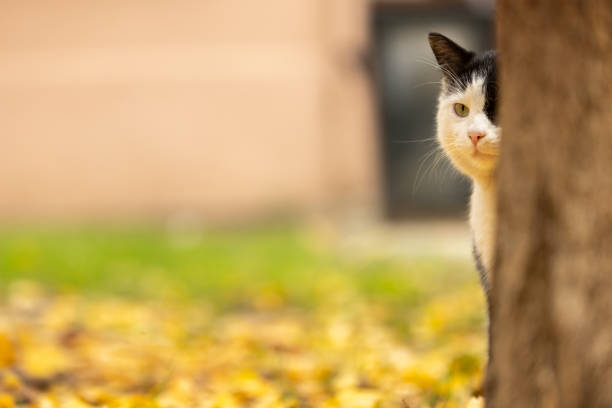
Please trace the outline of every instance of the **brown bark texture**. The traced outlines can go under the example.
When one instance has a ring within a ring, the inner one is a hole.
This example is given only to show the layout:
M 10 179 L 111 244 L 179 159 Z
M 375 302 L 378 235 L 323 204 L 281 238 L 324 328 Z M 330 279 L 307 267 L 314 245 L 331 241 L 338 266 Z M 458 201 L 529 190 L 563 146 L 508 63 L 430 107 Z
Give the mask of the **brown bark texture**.
M 500 52 L 502 151 L 498 173 L 498 216 L 497 254 L 493 275 L 492 312 L 492 355 L 485 394 L 488 407 L 577 407 L 612 407 L 612 0 L 499 0 L 498 5 L 498 43 Z

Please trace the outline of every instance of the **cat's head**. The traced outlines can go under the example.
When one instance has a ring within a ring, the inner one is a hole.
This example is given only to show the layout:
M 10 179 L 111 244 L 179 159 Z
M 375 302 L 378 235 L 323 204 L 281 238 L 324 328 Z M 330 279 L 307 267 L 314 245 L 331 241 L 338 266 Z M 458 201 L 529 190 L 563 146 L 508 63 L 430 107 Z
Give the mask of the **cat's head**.
M 497 53 L 493 51 L 478 53 L 467 51 L 443 35 L 436 33 L 429 33 L 429 42 L 443 75 L 437 115 L 437 137 L 443 149 L 456 167 L 462 172 L 474 179 L 488 179 L 493 173 L 497 164 L 500 148 L 501 131 L 497 123 L 497 104 L 498 92 L 496 68 Z

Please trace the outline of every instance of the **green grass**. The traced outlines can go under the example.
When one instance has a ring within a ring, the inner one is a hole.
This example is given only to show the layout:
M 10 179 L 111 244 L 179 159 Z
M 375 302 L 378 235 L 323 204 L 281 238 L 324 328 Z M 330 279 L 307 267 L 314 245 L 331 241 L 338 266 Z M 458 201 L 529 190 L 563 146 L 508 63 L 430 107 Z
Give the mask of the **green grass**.
M 155 227 L 88 227 L 6 228 L 0 231 L 0 289 L 5 289 L 15 280 L 33 280 L 55 290 L 88 292 L 94 295 L 116 294 L 133 296 L 197 298 L 222 308 L 237 308 L 269 303 L 311 307 L 321 303 L 348 301 L 353 298 L 382 302 L 400 315 L 436 296 L 451 292 L 457 288 L 475 284 L 477 278 L 470 263 L 441 258 L 394 259 L 382 257 L 342 256 L 329 245 L 322 245 L 320 240 L 306 229 L 295 226 L 275 226 L 179 232 Z

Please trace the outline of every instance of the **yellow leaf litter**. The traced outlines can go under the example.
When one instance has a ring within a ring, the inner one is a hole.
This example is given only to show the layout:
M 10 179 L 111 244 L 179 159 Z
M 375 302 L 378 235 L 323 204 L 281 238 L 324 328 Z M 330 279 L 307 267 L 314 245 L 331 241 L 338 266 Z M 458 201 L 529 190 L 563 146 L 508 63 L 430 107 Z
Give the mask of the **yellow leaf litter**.
M 426 306 L 420 317 L 414 318 L 414 333 L 403 336 L 384 321 L 380 306 L 364 302 L 345 305 L 334 303 L 299 309 L 284 304 L 218 311 L 203 301 L 159 301 L 49 293 L 39 290 L 8 294 L 0 303 L 0 408 L 26 407 L 31 408 L 80 408 L 97 407 L 120 408 L 172 408 L 177 407 L 226 408 L 240 407 L 263 408 L 321 407 L 330 408 L 423 408 L 481 407 L 483 400 L 470 398 L 480 385 L 484 354 L 484 333 L 447 332 L 454 319 L 447 315 L 465 307 L 457 297 L 437 300 L 438 304 Z

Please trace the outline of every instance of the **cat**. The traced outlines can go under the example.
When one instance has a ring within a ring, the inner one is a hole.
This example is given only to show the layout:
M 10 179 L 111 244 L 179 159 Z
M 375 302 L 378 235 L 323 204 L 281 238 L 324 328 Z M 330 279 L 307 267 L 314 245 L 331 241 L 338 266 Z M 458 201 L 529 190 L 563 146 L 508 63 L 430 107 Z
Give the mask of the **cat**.
M 436 117 L 438 141 L 446 155 L 457 169 L 472 180 L 472 191 L 470 202 L 469 218 L 473 239 L 473 254 L 485 294 L 489 318 L 488 333 L 488 367 L 492 362 L 491 299 L 490 291 L 492 279 L 491 271 L 493 266 L 496 232 L 496 185 L 495 174 L 500 152 L 501 130 L 498 124 L 497 106 L 498 96 L 497 73 L 497 51 L 478 53 L 466 50 L 448 38 L 438 33 L 430 33 L 428 37 L 431 48 L 443 74 L 441 90 L 438 100 L 438 109 Z
M 472 182 L 472 191 L 470 202 L 469 220 L 473 238 L 473 253 L 482 284 L 490 307 L 489 296 L 492 278 L 491 273 L 494 255 L 496 228 L 496 190 L 495 173 L 500 152 L 501 130 L 498 124 L 497 105 L 498 96 L 497 73 L 497 51 L 489 51 L 478 53 L 466 50 L 448 38 L 438 33 L 430 33 L 428 37 L 430 45 L 442 73 L 441 90 L 438 100 L 438 108 L 436 117 L 437 127 L 437 139 L 443 151 L 457 170 L 470 178 Z

